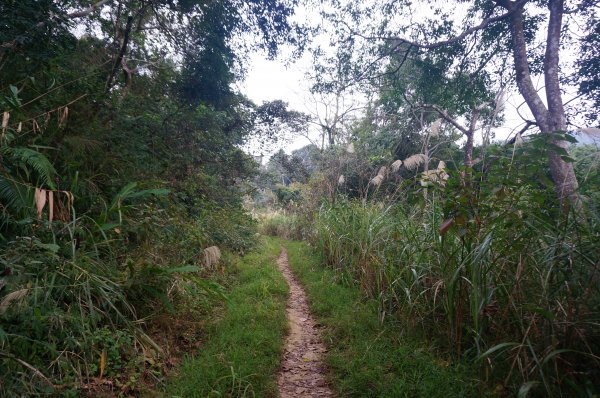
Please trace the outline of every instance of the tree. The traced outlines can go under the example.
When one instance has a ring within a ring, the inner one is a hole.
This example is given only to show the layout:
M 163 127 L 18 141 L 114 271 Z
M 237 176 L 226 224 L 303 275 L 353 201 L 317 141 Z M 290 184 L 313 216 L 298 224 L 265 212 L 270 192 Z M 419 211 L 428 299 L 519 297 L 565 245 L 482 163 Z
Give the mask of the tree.
M 577 63 L 578 72 L 573 79 L 573 83 L 579 86 L 579 93 L 589 98 L 592 105 L 587 113 L 587 117 L 590 122 L 598 123 L 600 120 L 597 110 L 600 106 L 600 47 L 598 44 L 600 41 L 600 19 L 594 12 L 594 10 L 589 10 L 589 15 L 586 28 L 587 34 L 581 38 L 581 51 Z
M 311 93 L 310 104 L 311 108 L 309 112 L 311 116 L 307 122 L 317 127 L 321 130 L 321 151 L 325 150 L 325 144 L 331 147 L 342 142 L 344 134 L 348 132 L 351 122 L 355 120 L 355 115 L 362 107 L 355 102 L 350 96 L 345 96 L 343 92 L 340 90 L 333 93 Z
M 507 77 L 513 80 L 535 118 L 533 122 L 547 137 L 554 149 L 549 156 L 549 168 L 556 187 L 556 194 L 563 208 L 569 202 L 577 207 L 578 183 L 572 166 L 566 157 L 567 143 L 564 134 L 568 128 L 561 88 L 562 76 L 559 61 L 561 46 L 569 37 L 563 23 L 564 14 L 574 18 L 587 12 L 595 6 L 596 2 L 584 2 L 572 9 L 566 9 L 563 0 L 550 0 L 545 8 L 530 0 L 499 0 L 493 1 L 457 3 L 462 13 L 445 6 L 438 7 L 426 16 L 415 14 L 410 2 L 385 2 L 381 4 L 350 4 L 327 16 L 342 36 L 337 42 L 341 50 L 346 52 L 345 59 L 358 65 L 350 71 L 357 82 L 367 80 L 376 81 L 391 72 L 386 68 L 391 58 L 396 57 L 402 60 L 395 70 L 399 70 L 406 60 L 424 55 L 435 60 L 445 59 L 449 61 L 443 75 L 456 75 L 458 71 L 464 78 L 501 80 Z M 540 73 L 544 77 L 546 106 L 533 82 L 532 73 Z M 546 34 L 543 40 L 535 34 L 546 20 Z M 509 53 L 512 57 L 512 65 L 507 65 L 503 58 Z M 465 15 L 462 21 L 457 21 L 456 15 Z M 538 38 L 542 41 L 541 46 L 534 45 Z M 362 46 L 367 50 L 357 52 Z M 542 47 L 543 54 L 537 50 Z M 471 107 L 480 105 L 472 103 Z

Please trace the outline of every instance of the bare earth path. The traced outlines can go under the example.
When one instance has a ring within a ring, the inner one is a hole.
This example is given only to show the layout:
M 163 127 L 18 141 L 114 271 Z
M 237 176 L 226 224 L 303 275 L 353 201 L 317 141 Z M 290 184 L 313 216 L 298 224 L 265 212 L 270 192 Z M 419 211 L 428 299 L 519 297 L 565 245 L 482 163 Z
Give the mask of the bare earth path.
M 288 300 L 287 315 L 290 326 L 290 331 L 287 339 L 280 372 L 277 379 L 280 398 L 317 397 L 333 397 L 334 395 L 327 385 L 325 378 L 325 368 L 321 361 L 321 356 L 326 350 L 322 342 L 314 320 L 309 309 L 306 296 L 304 291 L 290 270 L 286 250 L 283 248 L 277 263 L 290 288 L 290 294 Z

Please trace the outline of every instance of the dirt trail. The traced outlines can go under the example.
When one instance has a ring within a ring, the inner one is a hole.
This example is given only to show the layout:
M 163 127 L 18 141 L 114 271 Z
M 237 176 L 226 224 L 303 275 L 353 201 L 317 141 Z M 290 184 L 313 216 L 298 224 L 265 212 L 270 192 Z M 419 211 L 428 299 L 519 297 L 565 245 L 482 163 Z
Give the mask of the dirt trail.
M 306 296 L 304 291 L 290 270 L 286 250 L 283 248 L 277 263 L 287 282 L 290 287 L 290 293 L 287 306 L 287 315 L 290 326 L 290 331 L 287 339 L 280 372 L 277 379 L 280 398 L 317 397 L 335 397 L 325 381 L 325 368 L 321 361 L 321 355 L 327 350 L 320 339 L 320 335 L 309 309 Z

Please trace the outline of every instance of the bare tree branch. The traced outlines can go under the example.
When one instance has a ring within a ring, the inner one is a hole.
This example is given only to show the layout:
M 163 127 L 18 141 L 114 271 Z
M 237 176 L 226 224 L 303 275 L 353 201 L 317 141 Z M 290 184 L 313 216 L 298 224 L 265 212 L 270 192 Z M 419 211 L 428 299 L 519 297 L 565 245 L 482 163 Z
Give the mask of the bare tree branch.
M 69 19 L 73 19 L 83 17 L 88 15 L 92 13 L 107 3 L 113 1 L 111 0 L 102 0 L 95 3 L 88 7 L 68 14 Z
M 112 82 L 117 71 L 119 66 L 121 65 L 122 60 L 127 48 L 129 37 L 132 27 L 134 18 L 132 16 L 128 16 L 127 23 L 123 35 L 123 39 L 121 47 L 110 74 L 106 82 L 106 89 L 107 93 L 111 88 Z
M 420 107 L 433 109 L 446 121 L 456 128 L 464 134 L 467 135 L 469 134 L 469 130 L 456 121 L 455 119 L 448 115 L 448 112 L 440 107 L 434 104 L 421 104 Z
M 113 0 L 101 0 L 84 9 L 72 12 L 66 15 L 70 19 L 74 19 L 84 17 L 90 14 Z M 17 40 L 12 40 L 7 42 L 0 44 L 0 48 L 8 49 L 15 48 L 19 44 Z M 36 27 L 39 28 L 44 27 L 49 21 L 41 21 L 36 24 Z
M 503 14 L 493 17 L 486 18 L 477 25 L 465 30 L 458 35 L 449 39 L 429 44 L 416 42 L 404 38 L 394 37 L 367 36 L 353 30 L 350 30 L 352 34 L 367 40 L 380 40 L 391 41 L 396 49 L 402 44 L 406 44 L 416 48 L 429 49 L 433 49 L 438 48 L 459 42 L 471 34 L 484 29 L 496 22 L 506 19 L 523 7 L 527 3 L 532 0 L 522 0 L 514 1 L 506 0 L 506 2 L 510 2 L 511 7 Z M 344 21 L 340 21 L 348 27 L 348 24 Z M 501 3 L 498 0 L 497 3 Z

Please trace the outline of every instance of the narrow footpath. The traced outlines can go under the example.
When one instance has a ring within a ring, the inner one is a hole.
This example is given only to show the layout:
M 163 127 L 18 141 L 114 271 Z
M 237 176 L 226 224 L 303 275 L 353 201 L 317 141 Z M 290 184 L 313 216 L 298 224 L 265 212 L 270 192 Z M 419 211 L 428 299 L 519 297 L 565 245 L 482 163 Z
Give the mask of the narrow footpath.
M 280 398 L 317 397 L 334 397 L 333 393 L 325 381 L 326 370 L 321 360 L 321 356 L 327 350 L 321 340 L 315 321 L 310 312 L 305 292 L 294 276 L 289 267 L 287 253 L 283 248 L 277 263 L 278 267 L 284 276 L 290 288 L 290 292 L 287 304 L 287 316 L 290 327 L 289 334 L 287 338 L 280 371 L 277 381 Z

